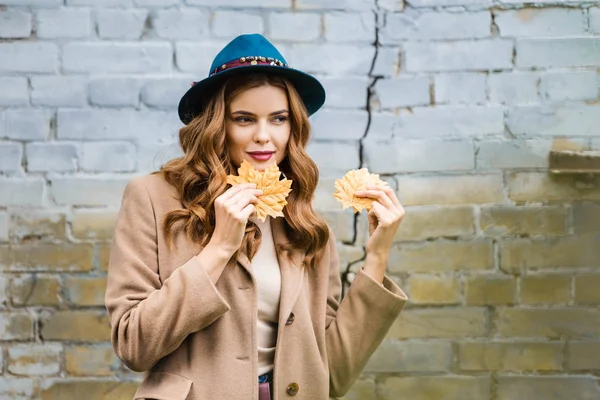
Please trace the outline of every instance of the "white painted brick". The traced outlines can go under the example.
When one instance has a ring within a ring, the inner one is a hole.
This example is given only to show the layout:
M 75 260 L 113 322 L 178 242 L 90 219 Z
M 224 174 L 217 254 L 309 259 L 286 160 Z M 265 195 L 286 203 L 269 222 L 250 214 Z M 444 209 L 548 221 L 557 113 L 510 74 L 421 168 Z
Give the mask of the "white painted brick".
M 596 33 L 596 34 L 600 33 L 600 8 L 598 7 L 592 7 L 588 9 L 589 19 L 589 28 L 592 33 Z
M 319 212 L 335 211 L 342 212 L 342 207 L 341 203 L 336 200 L 333 196 L 336 190 L 334 186 L 335 180 L 341 177 L 332 177 L 324 176 L 319 178 L 313 202 L 315 206 L 315 210 Z
M 504 135 L 504 121 L 503 108 L 494 106 L 439 106 L 434 108 L 415 107 L 410 111 L 403 111 L 396 117 L 384 114 L 380 117 L 377 113 L 373 115 L 372 126 L 377 137 L 398 137 L 422 139 L 432 137 L 482 137 L 490 135 Z
M 477 169 L 499 169 L 522 168 L 547 168 L 548 164 L 548 156 L 552 146 L 552 140 L 518 140 L 485 141 L 478 143 L 477 160 Z
M 159 170 L 162 165 L 174 158 L 183 156 L 183 152 L 178 144 L 179 143 L 160 144 L 156 143 L 149 143 L 143 140 L 138 143 L 138 158 L 137 156 L 138 170 L 141 173 L 148 173 Z
M 472 73 L 450 73 L 446 74 L 439 74 L 434 77 L 434 82 L 435 104 L 465 104 L 469 105 L 482 104 L 486 103 L 486 77 L 484 74 Z
M 62 344 L 56 343 L 45 343 L 43 344 L 12 344 L 8 349 L 7 369 L 11 374 L 27 376 L 38 375 L 53 375 L 60 372 L 60 363 L 62 352 Z M 22 363 L 21 359 L 27 359 L 26 363 Z
M 325 105 L 328 107 L 341 108 L 366 108 L 367 90 L 370 84 L 370 80 L 365 77 L 332 78 L 328 77 L 318 77 L 319 81 L 323 84 L 327 94 L 327 97 Z
M 571 72 L 553 72 L 542 75 L 542 91 L 545 98 L 551 100 L 557 101 L 566 100 L 592 100 L 598 97 L 598 79 L 596 71 L 575 71 Z
M 542 106 L 529 106 L 515 107 L 509 110 L 507 122 L 507 126 L 514 135 L 530 137 L 543 136 L 597 136 L 600 123 L 600 106 L 593 105 L 591 106 L 582 105 L 580 106 L 566 106 L 562 107 Z
M 379 0 L 378 5 L 381 10 L 390 11 L 400 11 L 404 10 L 404 0 Z
M 92 28 L 91 15 L 89 10 L 64 8 L 64 9 L 38 11 L 35 17 L 37 29 L 37 36 L 44 39 L 65 38 L 84 38 L 92 35 Z
M 322 110 L 311 117 L 312 135 L 315 139 L 320 140 L 326 139 L 333 140 L 359 140 L 364 134 L 367 126 L 368 118 L 367 111 Z
M 71 6 L 91 6 L 99 8 L 104 7 L 127 7 L 132 5 L 132 0 L 66 0 L 66 5 Z
M 502 73 L 498 74 L 491 74 L 488 79 L 489 85 L 490 100 L 492 103 L 511 104 L 540 104 L 540 98 L 538 88 L 540 83 L 540 79 L 539 75 L 531 73 Z
M 0 242 L 4 242 L 8 241 L 9 237 L 9 223 L 10 219 L 8 213 L 0 211 Z M 0 277 L 0 305 L 2 305 L 6 299 L 5 295 L 7 287 L 7 281 Z M 2 358 L 0 355 L 0 362 Z
M 0 43 L 0 73 L 7 72 L 30 73 L 55 73 L 58 66 L 58 49 L 55 43 L 39 42 L 15 42 L 11 43 Z
M 53 76 L 35 76 L 31 78 L 31 101 L 33 105 L 56 107 L 70 107 L 79 107 L 87 104 L 87 79 L 83 77 Z
M 359 141 L 327 142 L 311 141 L 307 147 L 307 153 L 316 163 L 319 169 L 321 176 L 343 176 L 348 170 L 360 167 L 359 150 Z
M 316 40 L 321 36 L 322 26 L 322 18 L 320 14 L 310 13 L 293 13 L 285 12 L 283 13 L 270 13 L 268 18 L 270 30 L 269 38 L 273 40 L 282 40 L 298 42 L 307 41 L 307 42 Z
M 183 95 L 190 87 L 191 79 L 168 78 L 164 79 L 148 80 L 143 86 L 141 90 L 141 97 L 143 102 L 147 105 L 152 107 L 168 109 L 176 109 L 180 100 Z
M 43 199 L 45 183 L 42 178 L 8 178 L 0 177 L 0 204 L 7 206 L 43 206 Z
M 200 43 L 177 43 L 175 47 L 176 55 L 176 64 L 178 69 L 185 72 L 191 72 L 199 75 L 198 80 L 207 76 L 213 59 L 226 43 L 211 41 L 212 42 Z
M 499 29 L 500 36 L 505 37 L 538 37 L 549 36 L 553 37 L 585 35 L 584 19 L 583 14 L 581 9 L 558 8 L 525 8 L 527 9 L 499 11 L 495 11 L 495 22 Z
M 34 393 L 36 390 L 37 384 L 33 379 L 25 378 L 18 378 L 6 376 L 2 376 L 0 379 L 0 397 L 13 400 L 22 400 L 34 398 Z M 32 0 L 26 0 L 29 2 Z M 39 3 L 41 0 L 37 0 Z
M 430 105 L 430 81 L 428 76 L 412 76 L 410 77 L 402 77 L 391 79 L 379 79 L 374 87 L 374 91 L 379 101 L 381 108 L 385 109 L 410 106 Z
M 230 40 L 238 35 L 250 33 L 264 33 L 264 26 L 263 17 L 259 15 L 246 12 L 226 11 L 218 11 L 214 13 L 212 29 L 215 36 L 226 38 Z
M 140 10 L 130 9 L 126 10 L 118 9 L 104 9 L 96 11 L 96 22 L 99 36 L 102 38 L 113 39 L 139 39 L 142 35 L 148 13 L 147 10 Z
M 325 39 L 330 42 L 359 42 L 374 43 L 376 30 L 375 23 L 375 15 L 373 12 L 355 13 L 342 13 L 330 12 L 325 15 Z
M 50 8 L 59 7 L 63 5 L 63 0 L 2 0 L 2 4 L 6 6 L 19 6 L 23 7 L 28 6 L 35 6 L 39 8 Z
M 373 67 L 372 76 L 378 76 L 389 77 L 398 75 L 400 67 L 400 52 L 398 48 L 380 47 L 378 50 L 376 59 Z
M 77 170 L 78 166 L 78 148 L 76 144 L 51 142 L 52 143 L 27 143 L 26 148 L 27 169 L 31 172 L 73 172 Z
M 0 142 L 0 172 L 16 172 L 21 171 L 21 162 L 22 158 L 23 150 L 22 144 L 18 143 L 4 142 Z
M 380 38 L 380 42 L 385 45 L 394 44 L 400 41 L 411 40 L 452 39 L 470 39 L 491 37 L 491 16 L 490 12 L 456 13 L 432 12 L 422 13 L 413 11 L 411 12 L 407 11 L 399 14 L 391 14 L 387 16 L 386 23 L 381 31 Z
M 81 148 L 80 165 L 82 170 L 86 172 L 130 172 L 135 171 L 137 154 L 135 145 L 127 142 L 84 142 Z
M 487 7 L 493 5 L 493 0 L 406 0 L 407 4 L 413 7 L 418 8 L 424 8 L 442 6 L 454 7 L 459 6 L 480 6 Z
M 375 9 L 375 4 L 374 0 L 297 0 L 296 5 L 300 9 L 308 9 L 331 10 L 368 10 Z
M 224 8 L 228 7 L 237 8 L 282 8 L 287 9 L 291 8 L 292 4 L 292 0 L 219 0 L 219 6 Z M 211 6 L 211 8 L 215 4 L 213 0 L 186 0 L 187 5 L 207 6 Z
M 141 42 L 137 43 L 67 43 L 63 49 L 63 67 L 68 72 L 124 73 L 155 73 L 171 71 L 172 61 L 172 49 L 170 43 L 158 42 Z
M 192 9 L 178 10 L 176 9 L 158 10 L 152 20 L 152 25 L 158 37 L 168 39 L 180 39 L 199 40 L 207 36 L 209 31 L 209 23 L 210 13 Z
M 58 205 L 99 206 L 119 206 L 121 202 L 123 192 L 127 183 L 130 178 L 123 176 L 109 178 L 97 176 L 61 177 L 57 176 L 50 179 L 50 198 Z
M 557 38 L 521 39 L 517 40 L 516 51 L 516 65 L 520 68 L 524 68 L 539 67 L 543 68 L 556 67 L 569 67 L 600 66 L 600 38 L 594 37 L 580 37 L 578 38 Z
M 182 125 L 176 113 L 172 112 L 154 111 L 114 110 L 59 110 L 57 116 L 57 137 L 61 140 L 86 140 L 93 141 L 138 139 L 153 142 L 167 142 L 177 135 L 179 129 Z
M 29 104 L 29 96 L 27 79 L 24 77 L 0 77 L 0 106 L 20 106 Z
M 52 115 L 50 111 L 37 109 L 7 109 L 5 113 L 6 124 L 5 128 L 6 130 L 5 135 L 10 139 L 23 141 L 32 140 L 45 140 L 49 134 L 50 128 L 50 122 Z
M 374 140 L 368 139 L 363 142 L 365 166 L 373 173 L 391 173 L 416 172 L 472 170 L 475 165 L 474 146 L 472 141 L 421 140 L 407 140 L 398 138 L 393 140 Z
M 291 47 L 287 61 L 296 68 L 309 73 L 320 73 L 328 75 L 343 75 L 352 74 L 365 75 L 369 72 L 374 54 L 375 49 L 371 46 L 357 46 L 329 44 L 318 45 L 312 44 L 302 44 Z
M 124 77 L 122 78 L 98 78 L 90 82 L 89 87 L 89 97 L 91 103 L 99 106 L 122 107 L 137 107 L 139 103 L 140 88 L 142 84 L 140 80 Z
M 139 7 L 166 7 L 179 4 L 181 0 L 133 0 L 134 5 L 138 6 Z
M 404 45 L 406 60 L 406 70 L 410 72 L 426 71 L 482 70 L 511 68 L 513 47 L 512 41 L 498 40 L 480 40 L 476 41 L 427 43 L 423 42 L 416 43 L 412 42 Z
M 0 38 L 8 39 L 27 38 L 31 35 L 32 29 L 32 21 L 31 14 L 22 11 L 14 10 L 0 10 Z

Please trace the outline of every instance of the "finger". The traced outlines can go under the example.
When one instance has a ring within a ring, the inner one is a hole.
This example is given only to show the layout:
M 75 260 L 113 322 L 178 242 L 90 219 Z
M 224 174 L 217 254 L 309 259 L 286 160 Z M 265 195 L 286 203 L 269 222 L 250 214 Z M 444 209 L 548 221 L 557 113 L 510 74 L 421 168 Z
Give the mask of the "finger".
M 392 201 L 384 191 L 378 190 L 364 190 L 362 191 L 356 191 L 355 196 L 359 197 L 363 197 L 372 198 L 378 201 L 380 204 L 389 209 L 397 208 Z
M 239 192 L 250 189 L 254 189 L 256 188 L 256 184 L 252 183 L 246 183 L 242 184 L 234 185 L 223 193 L 220 197 L 222 202 L 225 203 Z
M 401 208 L 402 208 L 402 206 L 393 188 L 387 185 L 385 186 L 367 185 L 364 189 L 369 190 L 383 191 L 389 198 L 396 207 Z
M 250 217 L 255 211 L 255 207 L 253 204 L 249 204 L 241 210 L 241 214 L 244 218 L 247 221 Z
M 256 197 L 263 193 L 262 192 L 262 191 L 252 188 L 244 188 L 236 193 L 224 203 L 226 207 L 228 207 L 236 204 L 240 202 L 241 199 L 246 198 L 249 196 L 256 196 Z

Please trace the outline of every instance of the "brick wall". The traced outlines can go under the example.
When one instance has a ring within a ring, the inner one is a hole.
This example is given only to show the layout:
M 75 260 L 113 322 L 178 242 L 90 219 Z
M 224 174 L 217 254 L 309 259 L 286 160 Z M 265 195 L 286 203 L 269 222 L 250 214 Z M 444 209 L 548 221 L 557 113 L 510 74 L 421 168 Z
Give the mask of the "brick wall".
M 203 77 L 218 49 L 239 32 L 261 32 L 278 45 L 291 64 L 319 76 L 329 91 L 326 107 L 313 118 L 314 134 L 309 150 L 322 169 L 315 206 L 336 231 L 342 260 L 340 273 L 349 283 L 361 263 L 368 234 L 365 214 L 355 218 L 332 199 L 333 181 L 349 169 L 366 166 L 394 185 L 408 212 L 392 252 L 388 271 L 409 294 L 411 301 L 345 400 L 465 400 L 600 399 L 600 178 L 592 175 L 549 175 L 547 158 L 551 149 L 597 150 L 600 146 L 600 115 L 597 71 L 600 66 L 600 6 L 599 1 L 441 0 L 317 0 L 3 0 L 0 6 L 0 399 L 130 399 L 140 377 L 123 367 L 112 351 L 103 303 L 108 253 L 116 214 L 125 183 L 134 176 L 147 173 L 180 152 L 174 144 L 179 122 L 174 108 L 191 81 Z

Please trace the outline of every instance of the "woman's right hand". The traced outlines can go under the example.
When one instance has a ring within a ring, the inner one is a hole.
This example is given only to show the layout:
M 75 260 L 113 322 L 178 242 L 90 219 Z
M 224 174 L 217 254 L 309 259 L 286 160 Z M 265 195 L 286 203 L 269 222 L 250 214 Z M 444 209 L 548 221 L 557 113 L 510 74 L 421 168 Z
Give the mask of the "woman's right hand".
M 217 198 L 214 203 L 215 211 L 215 229 L 209 244 L 214 246 L 221 251 L 233 255 L 239 248 L 245 233 L 245 229 L 249 218 L 255 211 L 254 205 L 257 200 L 257 196 L 261 195 L 262 191 L 256 189 L 256 185 L 248 183 L 235 185 L 230 188 Z

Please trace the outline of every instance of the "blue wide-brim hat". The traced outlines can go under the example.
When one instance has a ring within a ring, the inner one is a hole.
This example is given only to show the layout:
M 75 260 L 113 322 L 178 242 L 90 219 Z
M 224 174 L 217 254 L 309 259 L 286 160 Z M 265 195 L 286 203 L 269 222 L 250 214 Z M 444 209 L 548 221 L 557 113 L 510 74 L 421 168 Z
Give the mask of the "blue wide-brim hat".
M 303 102 L 309 115 L 314 113 L 325 103 L 325 91 L 322 85 L 315 77 L 291 67 L 276 48 L 266 38 L 259 34 L 245 34 L 235 38 L 220 51 L 213 61 L 207 78 L 198 82 L 194 82 L 192 86 L 184 95 L 180 101 L 178 109 L 179 117 L 184 124 L 188 124 L 192 119 L 203 111 L 207 101 L 227 79 L 234 74 L 254 72 L 265 72 L 279 75 L 286 79 L 294 86 Z

